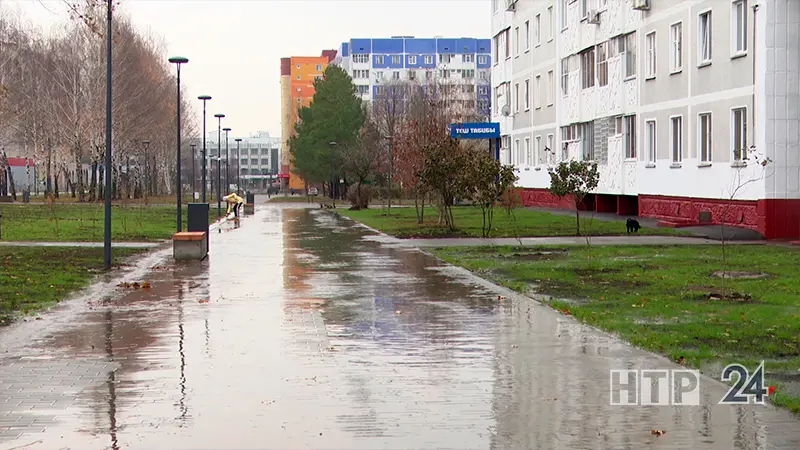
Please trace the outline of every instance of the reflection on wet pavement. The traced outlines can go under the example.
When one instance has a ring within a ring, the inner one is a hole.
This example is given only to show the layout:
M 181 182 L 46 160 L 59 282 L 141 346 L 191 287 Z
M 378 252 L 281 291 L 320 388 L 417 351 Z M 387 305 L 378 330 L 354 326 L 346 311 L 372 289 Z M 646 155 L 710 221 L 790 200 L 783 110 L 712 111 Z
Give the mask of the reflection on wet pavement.
M 761 406 L 718 406 L 726 387 L 704 379 L 701 407 L 609 407 L 608 369 L 680 367 L 634 349 L 557 313 L 443 264 L 424 253 L 370 232 L 327 211 L 268 204 L 238 224 L 224 223 L 212 234 L 210 258 L 200 263 L 173 263 L 169 249 L 156 250 L 124 275 L 45 315 L 43 320 L 19 323 L 0 332 L 0 448 L 112 449 L 133 448 L 299 448 L 620 449 L 800 449 L 800 422 L 787 412 Z M 149 281 L 153 288 L 135 290 L 115 288 L 118 281 Z M 650 434 L 653 428 L 667 431 L 660 437 Z

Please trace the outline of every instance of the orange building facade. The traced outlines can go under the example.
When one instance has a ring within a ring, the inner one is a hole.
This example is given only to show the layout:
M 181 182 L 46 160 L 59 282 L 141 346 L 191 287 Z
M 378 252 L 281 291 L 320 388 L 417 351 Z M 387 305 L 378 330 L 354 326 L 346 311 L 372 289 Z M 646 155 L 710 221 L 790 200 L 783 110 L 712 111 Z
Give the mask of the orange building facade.
M 314 83 L 316 79 L 322 77 L 326 68 L 336 55 L 336 50 L 324 50 L 322 56 L 310 57 L 290 57 L 281 59 L 281 134 L 284 141 L 282 146 L 280 175 L 282 188 L 305 191 L 305 181 L 294 173 L 288 139 L 295 134 L 294 127 L 298 120 L 299 109 L 310 104 L 314 94 Z

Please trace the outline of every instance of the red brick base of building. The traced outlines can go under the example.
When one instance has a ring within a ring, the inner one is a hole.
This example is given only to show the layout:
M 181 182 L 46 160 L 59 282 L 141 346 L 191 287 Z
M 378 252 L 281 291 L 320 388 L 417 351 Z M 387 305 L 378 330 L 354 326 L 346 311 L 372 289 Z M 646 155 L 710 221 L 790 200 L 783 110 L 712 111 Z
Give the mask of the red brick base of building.
M 764 199 L 755 201 L 711 199 L 650 195 L 629 196 L 625 195 L 591 194 L 585 198 L 580 210 L 603 212 L 660 219 L 660 225 L 668 227 L 681 227 L 724 223 L 729 225 L 750 229 L 758 232 L 768 239 L 800 239 L 800 199 Z M 545 189 L 524 189 L 521 193 L 523 206 L 554 208 L 575 210 L 574 202 L 568 198 L 558 198 Z M 701 224 L 701 215 L 710 220 Z

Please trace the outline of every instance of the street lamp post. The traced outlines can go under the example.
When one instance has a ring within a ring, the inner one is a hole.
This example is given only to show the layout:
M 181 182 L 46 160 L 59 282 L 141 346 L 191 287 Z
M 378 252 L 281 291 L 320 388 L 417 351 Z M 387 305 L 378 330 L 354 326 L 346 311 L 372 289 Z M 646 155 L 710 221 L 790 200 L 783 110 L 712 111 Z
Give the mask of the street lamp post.
M 144 158 L 145 171 L 143 191 L 145 198 L 147 198 L 151 182 L 150 183 L 150 178 L 149 159 L 148 152 L 150 144 L 149 140 L 142 141 L 144 153 Z
M 196 190 L 196 176 L 195 172 L 196 160 L 196 144 L 190 144 L 190 145 L 192 152 L 192 198 L 194 201 L 194 197 Z
M 206 138 L 206 102 L 213 97 L 206 95 L 202 95 L 197 98 L 203 102 L 203 138 L 202 161 L 202 176 L 202 202 L 205 203 L 207 202 L 206 195 L 206 163 L 207 159 Z
M 389 162 L 388 185 L 388 198 L 387 209 L 391 209 L 391 205 L 393 193 L 392 191 L 393 163 L 394 139 L 394 135 L 384 137 L 389 141 Z
M 237 195 L 241 194 L 240 186 L 241 188 L 241 167 L 240 148 L 240 144 L 243 140 L 240 138 L 236 138 L 235 140 L 237 144 Z
M 226 159 L 225 157 L 226 163 L 226 194 L 230 188 L 229 169 L 229 133 L 231 130 L 231 128 L 225 128 L 222 130 L 226 132 Z
M 214 117 L 218 118 L 218 142 L 217 165 L 217 189 L 218 211 L 218 217 L 221 217 L 221 195 L 220 176 L 221 170 L 220 166 L 221 144 L 221 120 L 226 116 L 223 114 L 215 114 Z
M 112 258 L 111 245 L 111 196 L 112 182 L 109 170 L 112 164 L 112 35 L 112 16 L 113 4 L 112 0 L 106 0 L 107 14 L 107 29 L 106 34 L 107 46 L 106 51 L 107 55 L 106 78 L 106 135 L 105 170 L 104 172 L 106 176 L 105 185 L 104 237 L 104 268 L 108 271 L 111 267 Z
M 337 142 L 330 142 L 331 152 L 331 165 L 330 169 L 331 175 L 331 188 L 332 206 L 335 208 L 336 195 L 334 189 L 336 183 L 335 179 L 334 166 L 334 162 L 335 150 L 338 145 Z
M 181 64 L 188 63 L 188 59 L 184 57 L 173 57 L 168 59 L 170 63 L 176 64 L 177 70 L 177 154 L 177 166 L 176 183 L 177 207 L 176 212 L 177 232 L 182 232 L 182 204 L 181 193 L 182 189 L 181 176 L 181 102 L 180 79 L 180 72 Z

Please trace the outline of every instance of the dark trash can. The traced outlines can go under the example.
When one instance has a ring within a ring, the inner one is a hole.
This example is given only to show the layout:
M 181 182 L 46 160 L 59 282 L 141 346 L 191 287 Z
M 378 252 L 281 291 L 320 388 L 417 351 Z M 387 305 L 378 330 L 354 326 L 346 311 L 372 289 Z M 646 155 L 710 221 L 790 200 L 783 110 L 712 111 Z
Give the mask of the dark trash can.
M 246 194 L 246 203 L 249 204 L 254 204 L 255 202 L 254 197 L 255 199 L 255 194 L 251 192 L 248 191 Z
M 209 227 L 209 217 L 210 205 L 207 203 L 188 203 L 187 231 L 192 232 L 206 232 L 207 238 L 207 250 L 208 250 L 210 238 Z

